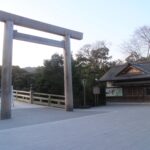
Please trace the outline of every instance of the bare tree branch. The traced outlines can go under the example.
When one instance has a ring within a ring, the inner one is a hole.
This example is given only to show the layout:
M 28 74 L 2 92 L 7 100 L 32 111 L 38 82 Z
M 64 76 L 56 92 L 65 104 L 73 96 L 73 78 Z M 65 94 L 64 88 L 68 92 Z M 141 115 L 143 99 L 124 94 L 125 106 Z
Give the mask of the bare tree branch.
M 135 31 L 132 36 L 128 41 L 123 43 L 122 46 L 121 46 L 125 53 L 129 55 L 128 56 L 127 61 L 129 58 L 129 60 L 133 58 L 133 60 L 140 59 L 144 57 L 147 57 L 147 60 L 150 56 L 150 53 L 149 55 L 150 49 L 150 27 L 148 26 L 143 26 L 136 30 Z

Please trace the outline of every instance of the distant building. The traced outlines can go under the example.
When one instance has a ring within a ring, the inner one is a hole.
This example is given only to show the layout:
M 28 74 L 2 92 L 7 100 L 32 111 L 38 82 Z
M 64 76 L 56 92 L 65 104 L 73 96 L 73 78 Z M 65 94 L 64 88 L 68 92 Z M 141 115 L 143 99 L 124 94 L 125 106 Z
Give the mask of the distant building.
M 132 102 L 150 102 L 150 63 L 143 63 L 133 64 L 129 63 L 127 64 L 121 65 L 113 67 L 107 72 L 104 74 L 100 80 L 101 82 L 105 82 L 106 84 L 106 89 L 105 91 L 106 95 L 106 99 L 107 101 Z

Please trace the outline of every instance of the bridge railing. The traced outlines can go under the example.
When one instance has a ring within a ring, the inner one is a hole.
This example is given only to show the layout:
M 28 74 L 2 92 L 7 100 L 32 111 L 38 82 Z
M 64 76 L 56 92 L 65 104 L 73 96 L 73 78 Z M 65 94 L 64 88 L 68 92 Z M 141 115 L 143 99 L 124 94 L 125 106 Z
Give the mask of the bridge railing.
M 13 95 L 15 100 L 28 103 L 36 104 L 40 105 L 49 106 L 61 108 L 64 108 L 65 106 L 65 97 L 62 95 L 49 94 L 43 93 L 39 93 L 31 91 L 23 91 L 13 90 Z

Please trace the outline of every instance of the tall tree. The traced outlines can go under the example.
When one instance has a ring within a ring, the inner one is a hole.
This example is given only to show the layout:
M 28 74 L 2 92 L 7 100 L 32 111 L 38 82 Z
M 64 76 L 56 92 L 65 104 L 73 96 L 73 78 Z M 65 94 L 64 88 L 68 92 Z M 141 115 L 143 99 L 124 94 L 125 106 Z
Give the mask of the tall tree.
M 148 61 L 150 57 L 149 55 L 150 47 L 150 27 L 148 26 L 143 26 L 134 31 L 133 35 L 132 35 L 131 39 L 129 39 L 126 43 L 125 41 L 122 45 L 122 47 L 128 55 L 127 60 L 128 61 L 134 61 L 147 60 L 145 59 L 146 57 Z
M 29 90 L 32 78 L 32 74 L 27 72 L 27 71 L 23 69 L 18 66 L 13 66 L 12 71 L 12 84 L 14 88 L 14 89 L 19 90 Z
M 51 58 L 50 60 L 45 60 L 44 62 L 43 79 L 43 90 L 46 92 L 56 94 L 64 94 L 64 79 L 63 62 L 63 57 L 58 54 L 54 54 Z
M 77 57 L 77 61 L 79 64 L 77 65 L 85 66 L 85 68 L 89 69 L 87 70 L 93 71 L 95 72 L 101 70 L 99 69 L 103 69 L 105 70 L 106 65 L 107 67 L 108 61 L 111 57 L 110 55 L 109 57 L 109 49 L 107 47 L 105 42 L 103 41 L 99 41 L 93 44 L 94 45 L 90 44 L 84 45 L 80 50 L 76 56 Z
M 143 50 L 145 50 L 147 53 L 147 57 L 149 57 L 150 45 L 150 27 L 148 26 L 145 26 L 141 27 L 135 31 L 135 35 L 137 38 L 137 40 L 139 40 L 142 46 Z
M 79 86 L 81 86 L 81 81 L 82 79 L 86 79 L 86 90 L 87 98 L 89 101 L 89 103 L 94 102 L 90 100 L 93 99 L 92 89 L 96 82 L 96 79 L 98 79 L 108 70 L 109 66 L 109 58 L 110 60 L 111 56 L 109 56 L 109 49 L 104 41 L 100 41 L 93 44 L 88 44 L 83 46 L 76 55 L 76 59 L 75 64 L 76 72 L 78 72 L 78 77 L 80 78 L 80 82 Z

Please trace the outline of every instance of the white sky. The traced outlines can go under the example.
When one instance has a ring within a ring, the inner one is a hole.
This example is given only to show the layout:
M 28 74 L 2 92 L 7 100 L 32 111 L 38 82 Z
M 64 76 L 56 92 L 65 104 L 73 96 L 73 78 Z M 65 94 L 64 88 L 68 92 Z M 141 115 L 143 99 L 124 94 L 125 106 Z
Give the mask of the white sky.
M 23 16 L 55 25 L 79 31 L 84 33 L 84 38 L 82 41 L 74 40 L 71 41 L 71 48 L 74 55 L 84 44 L 93 43 L 100 40 L 104 40 L 110 43 L 110 55 L 112 55 L 114 59 L 122 59 L 126 56 L 122 52 L 120 48 L 120 44 L 124 41 L 130 38 L 130 35 L 139 27 L 145 25 L 150 25 L 150 16 L 149 18 L 150 10 L 150 1 L 148 0 L 92 0 L 0 0 L 0 10 L 1 10 Z M 24 42 L 14 40 L 13 49 L 13 65 L 18 65 L 22 67 L 29 66 L 39 66 L 43 65 L 43 59 L 50 59 L 51 55 L 56 52 L 63 53 L 63 49 L 57 49 L 52 47 L 35 44 Z M 3 25 L 4 24 L 0 23 L 0 53 L 2 57 L 2 53 L 3 29 Z M 40 36 L 44 34 L 37 32 L 37 33 L 32 30 L 28 33 L 33 34 L 35 33 Z M 21 32 L 27 32 L 25 29 L 17 28 Z M 0 56 L 0 65 L 2 60 Z

